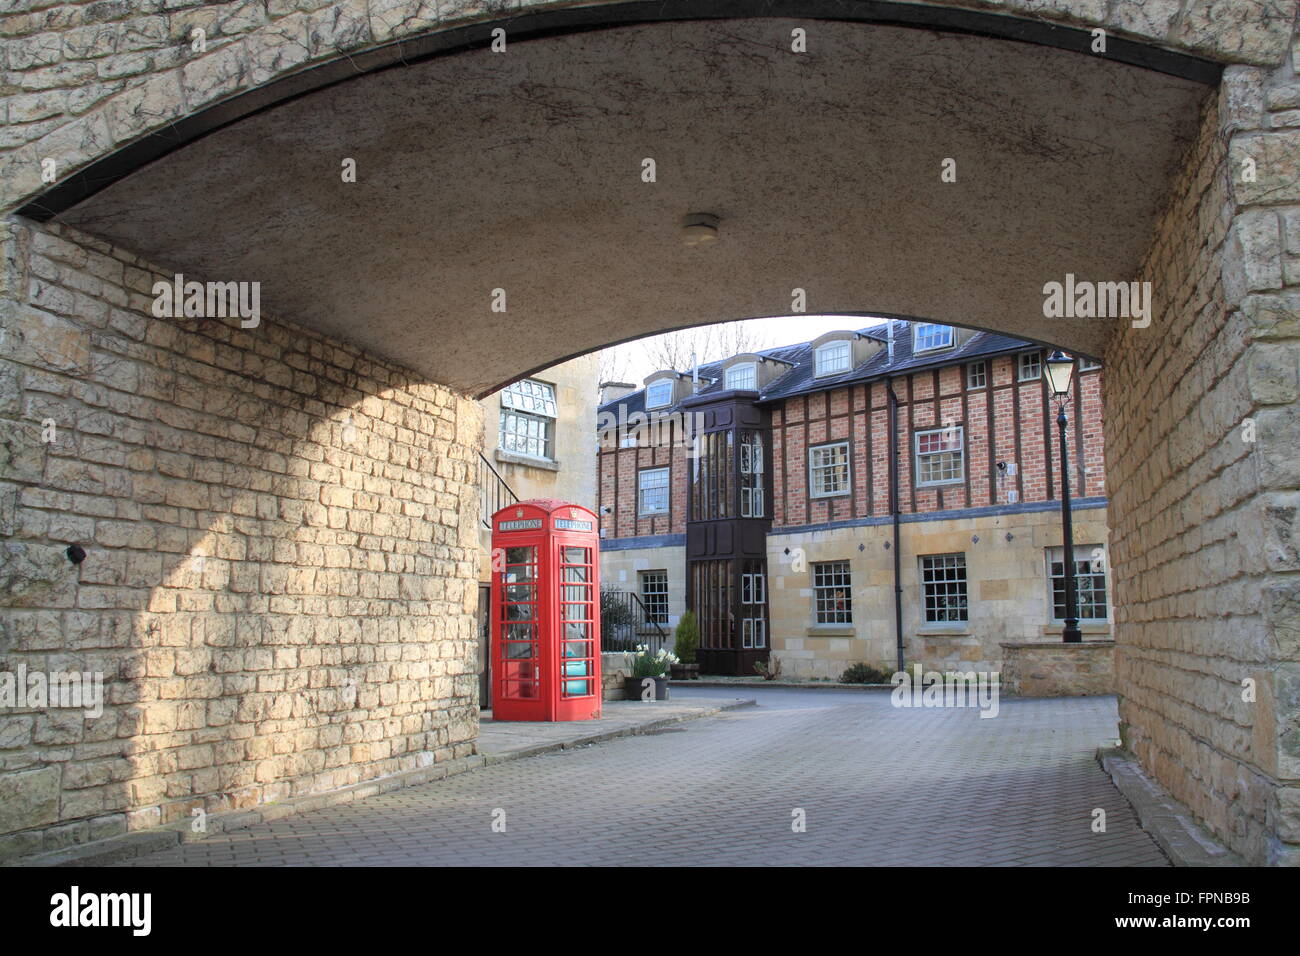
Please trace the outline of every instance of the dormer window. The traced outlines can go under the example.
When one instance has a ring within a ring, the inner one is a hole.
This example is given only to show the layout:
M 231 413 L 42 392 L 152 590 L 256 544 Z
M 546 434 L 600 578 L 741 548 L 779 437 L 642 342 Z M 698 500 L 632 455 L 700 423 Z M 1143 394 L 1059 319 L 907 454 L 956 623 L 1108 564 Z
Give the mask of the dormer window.
M 935 324 L 919 324 L 914 327 L 914 343 L 913 352 L 918 353 L 953 347 L 954 342 L 954 336 L 952 327 Z
M 673 393 L 673 383 L 671 379 L 665 378 L 651 383 L 646 389 L 646 396 L 645 403 L 647 408 L 659 408 L 671 404 Z
M 745 363 L 732 366 L 726 370 L 725 385 L 727 389 L 737 389 L 752 390 L 756 389 L 756 366 L 752 363 Z
M 815 378 L 848 371 L 851 366 L 851 343 L 845 339 L 828 343 L 817 348 L 815 352 Z

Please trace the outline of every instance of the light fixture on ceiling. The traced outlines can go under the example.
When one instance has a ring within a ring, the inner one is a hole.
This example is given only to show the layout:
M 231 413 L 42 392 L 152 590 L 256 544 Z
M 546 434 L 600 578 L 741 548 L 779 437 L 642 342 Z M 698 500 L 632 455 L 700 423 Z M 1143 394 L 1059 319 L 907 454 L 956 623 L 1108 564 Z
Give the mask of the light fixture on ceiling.
M 707 213 L 692 213 L 683 217 L 681 233 L 683 244 L 690 246 L 704 245 L 715 242 L 718 237 L 718 228 L 719 216 Z

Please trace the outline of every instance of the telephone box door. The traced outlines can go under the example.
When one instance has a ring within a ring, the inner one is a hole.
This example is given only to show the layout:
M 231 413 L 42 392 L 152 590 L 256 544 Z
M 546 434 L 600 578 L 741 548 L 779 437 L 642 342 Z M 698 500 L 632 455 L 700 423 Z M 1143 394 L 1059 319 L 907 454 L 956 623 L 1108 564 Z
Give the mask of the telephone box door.
M 599 612 L 599 541 L 594 513 L 577 505 L 551 500 L 538 500 L 510 505 L 493 514 L 491 619 L 492 623 L 492 713 L 495 720 L 534 721 L 582 720 L 601 716 L 601 695 Z

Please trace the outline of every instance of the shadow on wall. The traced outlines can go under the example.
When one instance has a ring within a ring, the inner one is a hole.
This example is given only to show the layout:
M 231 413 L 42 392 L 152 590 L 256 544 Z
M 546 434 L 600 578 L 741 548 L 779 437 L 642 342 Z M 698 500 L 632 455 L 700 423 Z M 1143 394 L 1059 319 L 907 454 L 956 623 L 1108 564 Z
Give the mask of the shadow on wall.
M 476 456 L 482 424 L 477 403 L 336 342 L 275 322 L 243 330 L 237 319 L 153 319 L 153 283 L 163 277 L 129 254 L 68 230 L 6 223 L 6 288 L 21 291 L 0 338 L 0 533 L 0 672 L 26 677 L 19 700 L 0 700 L 0 857 L 23 855 L 223 809 L 238 808 L 335 788 L 469 754 L 477 735 L 474 616 L 478 510 Z M 103 675 L 103 715 L 87 718 L 82 707 L 21 706 L 41 681 L 75 672 Z M 78 565 L 65 552 L 75 543 L 87 553 Z

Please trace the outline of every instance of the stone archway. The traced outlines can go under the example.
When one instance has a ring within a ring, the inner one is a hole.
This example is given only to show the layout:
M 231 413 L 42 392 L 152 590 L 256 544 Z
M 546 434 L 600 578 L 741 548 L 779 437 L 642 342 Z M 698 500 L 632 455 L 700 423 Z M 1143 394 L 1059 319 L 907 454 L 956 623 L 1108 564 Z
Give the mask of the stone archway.
M 1127 742 L 1153 774 L 1235 849 L 1260 862 L 1296 862 L 1300 754 L 1295 571 L 1297 259 L 1296 80 L 1288 50 L 1295 12 L 1281 4 L 1188 1 L 1156 22 L 1137 5 L 1081 2 L 1042 12 L 1038 3 L 1011 4 L 1032 21 L 956 4 L 854 5 L 864 23 L 811 19 L 825 50 L 784 74 L 785 40 L 802 20 L 642 23 L 575 36 L 571 27 L 647 15 L 640 5 L 551 6 L 505 67 L 480 48 L 342 82 L 342 76 L 460 40 L 480 47 L 498 23 L 527 34 L 529 6 L 429 18 L 426 4 L 336 4 L 271 18 L 260 4 L 205 5 L 192 12 L 61 30 L 32 12 L 16 25 L 9 67 L 75 83 L 62 114 L 40 93 L 7 104 L 36 137 L 4 155 L 4 206 L 56 223 L 6 222 L 6 416 L 29 432 L 43 409 L 76 437 L 68 451 L 15 440 L 3 513 L 19 600 L 9 602 L 6 652 L 49 653 L 48 630 L 94 630 L 78 648 L 106 655 L 109 622 L 148 609 L 147 562 L 108 522 L 166 527 L 178 542 L 219 527 L 231 486 L 254 496 L 253 515 L 228 507 L 233 522 L 297 520 L 315 536 L 355 534 L 378 598 L 426 614 L 428 600 L 455 603 L 471 571 L 460 550 L 472 480 L 464 456 L 477 426 L 464 398 L 567 355 L 663 328 L 788 311 L 791 288 L 807 288 L 817 310 L 875 308 L 999 330 L 1106 358 L 1119 673 Z M 123 735 L 158 751 L 146 779 L 107 756 L 56 768 L 39 755 L 65 730 L 33 724 L 20 734 L 8 784 L 29 809 L 13 845 L 36 833 L 229 799 L 252 756 L 204 765 L 182 726 L 125 726 Z M 322 745 L 311 722 L 266 728 L 268 735 L 304 752 L 259 783 L 318 790 L 345 751 L 363 778 L 419 765 L 440 717 L 432 710 L 396 714 L 379 690 L 349 740 Z M 173 268 L 214 281 L 266 278 L 275 348 L 232 321 L 190 338 L 149 317 L 153 281 Z M 1069 273 L 1105 281 L 1150 280 L 1155 304 L 1148 321 L 1044 318 L 1042 283 Z M 300 575 L 313 550 L 277 556 L 271 526 L 245 527 L 256 548 L 231 575 L 283 562 L 297 591 L 260 615 L 337 614 L 347 604 Z M 207 401 L 191 384 L 218 373 L 282 389 L 283 415 L 263 435 Z M 191 707 L 213 689 L 177 662 L 204 637 L 194 630 L 159 649 L 137 635 L 111 637 L 136 649 L 151 694 L 175 681 Z M 382 556 L 398 515 L 432 521 L 427 543 L 439 594 L 412 589 Z M 180 461 L 130 456 L 150 444 L 149 420 L 188 437 L 213 433 L 247 446 L 250 462 L 223 448 L 204 456 L 204 479 Z M 733 252 L 710 267 L 683 258 L 674 231 L 681 214 L 718 211 Z M 349 135 L 366 146 L 377 179 L 355 195 L 293 191 L 316 174 L 333 184 Z M 64 58 L 109 42 L 104 73 L 129 69 L 122 57 L 171 44 L 134 74 L 91 80 Z M 411 129 L 390 121 L 434 104 L 414 131 L 430 137 L 468 115 L 476 120 L 424 168 Z M 371 427 L 361 454 L 306 436 L 351 410 Z M 69 572 L 60 545 L 103 532 L 104 570 Z M 949 228 L 938 163 L 952 151 L 968 191 Z M 643 204 L 638 166 L 649 150 L 664 149 L 658 199 Z M 512 104 L 469 92 L 494 72 L 507 71 Z M 408 474 L 414 449 L 438 445 L 434 482 Z M 210 24 L 207 54 L 191 58 L 179 44 L 200 23 Z M 791 163 L 809 127 L 827 148 L 813 162 Z M 249 660 L 272 660 L 267 693 L 293 678 L 260 643 Z M 1094 25 L 1113 33 L 1110 59 L 1084 53 Z M 423 676 L 464 641 L 459 617 Z M 380 236 L 405 259 L 348 244 L 358 236 Z M 189 610 L 233 613 L 202 587 Z M 485 307 L 498 286 L 512 297 L 504 316 Z M 57 183 L 42 195 L 41 160 L 53 158 Z M 563 68 L 582 78 L 571 89 L 545 78 Z M 956 31 L 934 35 L 897 25 L 903 19 Z M 433 278 L 416 282 L 423 242 Z M 442 210 L 450 235 L 422 225 Z M 669 82 L 695 67 L 694 87 Z

